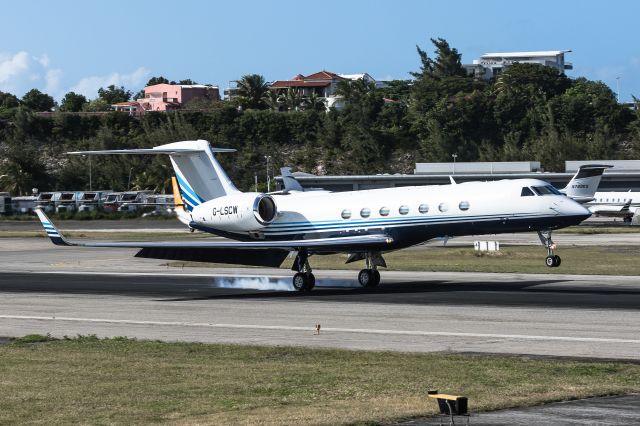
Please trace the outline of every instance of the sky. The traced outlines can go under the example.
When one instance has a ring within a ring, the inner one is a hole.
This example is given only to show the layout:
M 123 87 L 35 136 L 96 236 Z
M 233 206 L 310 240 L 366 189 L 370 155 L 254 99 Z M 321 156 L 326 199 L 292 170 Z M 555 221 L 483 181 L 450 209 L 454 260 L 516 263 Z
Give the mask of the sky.
M 368 73 L 378 80 L 405 79 L 420 67 L 416 45 L 432 54 L 431 38 L 443 37 L 461 53 L 463 63 L 470 63 L 484 53 L 491 52 L 571 49 L 566 58 L 575 68 L 566 75 L 603 81 L 615 92 L 619 89 L 621 101 L 630 101 L 633 95 L 640 98 L 640 36 L 638 32 L 639 0 L 620 0 L 612 2 L 587 0 L 483 1 L 372 0 L 276 1 L 116 0 L 100 1 L 50 0 L 0 1 L 0 90 L 21 96 L 34 87 L 60 100 L 69 90 L 95 99 L 98 88 L 114 84 L 138 92 L 152 76 L 163 76 L 171 80 L 191 79 L 200 83 L 218 85 L 222 89 L 245 74 L 259 73 L 270 81 L 326 70 L 342 74 Z

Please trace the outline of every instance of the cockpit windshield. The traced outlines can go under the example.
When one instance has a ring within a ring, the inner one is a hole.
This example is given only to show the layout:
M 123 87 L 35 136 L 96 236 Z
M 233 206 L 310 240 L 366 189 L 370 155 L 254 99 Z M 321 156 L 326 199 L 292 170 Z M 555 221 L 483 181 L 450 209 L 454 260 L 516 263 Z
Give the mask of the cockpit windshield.
M 532 188 L 535 193 L 541 196 L 550 195 L 564 195 L 556 189 L 556 188 L 551 185 L 547 185 L 545 186 L 533 186 Z
M 534 196 L 534 194 L 529 187 L 523 187 L 521 191 L 521 196 Z

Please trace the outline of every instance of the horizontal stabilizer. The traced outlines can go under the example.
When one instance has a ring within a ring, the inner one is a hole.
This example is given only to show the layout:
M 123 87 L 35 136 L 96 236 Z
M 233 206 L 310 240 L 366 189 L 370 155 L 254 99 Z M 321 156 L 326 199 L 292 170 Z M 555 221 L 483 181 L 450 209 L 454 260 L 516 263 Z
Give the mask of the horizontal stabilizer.
M 179 148 L 172 149 L 150 148 L 151 149 L 132 149 L 110 150 L 80 151 L 67 152 L 67 154 L 74 155 L 109 155 L 113 154 L 122 155 L 136 155 L 159 154 L 174 155 L 198 153 L 205 152 L 203 149 L 177 149 Z M 235 149 L 221 148 L 210 148 L 212 152 L 235 152 Z

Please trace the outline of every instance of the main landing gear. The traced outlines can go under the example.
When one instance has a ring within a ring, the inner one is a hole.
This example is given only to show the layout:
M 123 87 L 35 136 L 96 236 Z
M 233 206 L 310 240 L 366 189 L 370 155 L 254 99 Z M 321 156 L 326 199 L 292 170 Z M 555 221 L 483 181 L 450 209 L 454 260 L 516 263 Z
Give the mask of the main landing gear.
M 386 267 L 385 261 L 379 253 L 361 253 L 357 254 L 351 255 L 347 262 L 363 259 L 365 260 L 366 268 L 360 271 L 358 275 L 358 282 L 363 287 L 375 287 L 379 285 L 381 277 L 377 267 L 380 266 Z
M 560 256 L 554 254 L 554 251 L 557 247 L 555 243 L 553 243 L 551 236 L 552 232 L 550 229 L 545 231 L 539 231 L 537 232 L 541 242 L 547 249 L 547 256 L 545 259 L 545 263 L 547 267 L 556 267 L 560 266 L 561 262 Z
M 299 251 L 291 270 L 298 271 L 293 278 L 293 285 L 296 291 L 311 291 L 315 285 L 315 279 L 308 261 L 308 253 L 305 251 Z
M 375 287 L 379 285 L 381 280 L 380 273 L 377 269 L 378 266 L 386 267 L 386 263 L 379 253 L 355 253 L 350 255 L 346 263 L 350 263 L 359 260 L 365 260 L 366 264 L 366 268 L 360 271 L 358 275 L 358 282 L 363 287 Z M 308 261 L 309 253 L 302 250 L 298 252 L 291 269 L 298 272 L 293 276 L 293 285 L 296 291 L 309 291 L 313 289 L 315 285 L 315 279 Z

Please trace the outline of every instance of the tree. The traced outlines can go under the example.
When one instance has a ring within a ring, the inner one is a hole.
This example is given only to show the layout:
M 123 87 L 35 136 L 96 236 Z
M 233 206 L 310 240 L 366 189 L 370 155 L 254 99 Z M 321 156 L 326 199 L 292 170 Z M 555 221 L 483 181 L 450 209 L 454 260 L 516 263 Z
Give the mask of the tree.
M 243 75 L 237 83 L 237 87 L 239 98 L 239 102 L 243 109 L 264 109 L 266 106 L 265 101 L 265 97 L 269 89 L 267 84 L 263 76 L 256 74 Z
M 19 105 L 19 101 L 17 97 L 13 94 L 0 91 L 0 119 L 6 119 L 14 115 Z
M 5 109 L 18 107 L 19 106 L 19 102 L 18 98 L 14 95 L 10 93 L 0 91 L 0 109 Z
M 475 80 L 467 74 L 461 63 L 461 56 L 455 48 L 451 48 L 445 39 L 430 39 L 435 48 L 435 59 L 431 59 L 418 45 L 417 49 L 421 64 L 420 71 L 409 73 L 416 78 L 411 90 L 411 112 L 420 116 L 430 110 L 441 100 L 462 92 L 470 93 L 476 90 L 485 90 L 486 83 Z
M 190 79 L 183 79 L 178 82 L 179 85 L 195 85 L 198 83 Z
M 93 100 L 92 100 L 87 103 L 83 105 L 82 111 L 88 112 L 92 112 L 111 111 L 111 105 L 102 98 L 98 98 Z
M 158 84 L 170 84 L 169 80 L 162 76 L 158 76 L 160 77 L 151 77 L 148 81 L 146 85 L 146 86 L 150 86 Z
M 416 47 L 421 60 L 421 71 L 409 73 L 419 79 L 428 76 L 438 78 L 451 77 L 456 76 L 463 77 L 467 76 L 466 70 L 462 67 L 461 59 L 461 55 L 455 48 L 451 48 L 449 44 L 445 39 L 439 38 L 435 39 L 431 38 L 431 41 L 435 48 L 436 59 L 434 60 L 428 57 L 427 53 L 418 46 Z
M 106 88 L 100 88 L 98 91 L 99 98 L 103 100 L 108 104 L 111 105 L 122 102 L 126 102 L 130 100 L 132 93 L 131 91 L 125 89 L 123 86 L 117 87 L 115 85 L 111 85 Z
M 32 89 L 24 95 L 21 101 L 24 106 L 34 111 L 49 111 L 55 106 L 55 102 L 53 98 L 46 94 L 41 92 L 37 89 Z
M 72 91 L 67 93 L 62 100 L 60 106 L 60 110 L 68 112 L 77 112 L 82 110 L 83 106 L 87 103 L 87 99 L 84 95 L 80 94 L 76 94 L 76 93 Z

